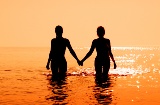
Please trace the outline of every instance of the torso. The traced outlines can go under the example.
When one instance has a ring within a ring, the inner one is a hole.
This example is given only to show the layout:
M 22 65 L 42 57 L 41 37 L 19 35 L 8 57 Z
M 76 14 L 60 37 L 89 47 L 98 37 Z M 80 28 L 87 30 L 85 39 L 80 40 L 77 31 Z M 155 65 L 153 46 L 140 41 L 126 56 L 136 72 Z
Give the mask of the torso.
M 110 47 L 109 43 L 110 45 L 110 43 L 109 39 L 103 38 L 97 38 L 99 39 L 95 39 L 94 42 L 97 53 L 96 59 L 103 60 L 109 60 L 109 52 L 108 54 Z
M 64 38 L 54 38 L 53 40 L 52 38 L 51 45 L 51 49 L 52 59 L 57 61 L 61 60 L 59 61 L 65 60 L 65 56 L 64 58 L 66 48 L 68 43 L 68 39 Z

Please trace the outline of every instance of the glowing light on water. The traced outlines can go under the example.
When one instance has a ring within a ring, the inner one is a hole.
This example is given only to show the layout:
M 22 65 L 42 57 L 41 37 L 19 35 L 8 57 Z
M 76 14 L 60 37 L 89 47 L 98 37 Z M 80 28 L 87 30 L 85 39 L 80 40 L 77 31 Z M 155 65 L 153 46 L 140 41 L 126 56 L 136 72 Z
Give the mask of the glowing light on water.
M 142 70 L 144 71 L 140 70 L 136 70 L 133 68 L 119 68 L 115 69 L 110 69 L 109 71 L 109 75 L 125 76 L 129 75 L 133 75 L 147 73 L 150 71 L 148 69 Z M 73 71 L 73 68 L 68 68 L 68 71 L 72 71 L 73 72 L 68 72 L 68 75 L 71 76 L 94 76 L 96 72 L 95 72 L 94 68 L 80 68 L 76 67 L 78 68 L 74 69 L 76 71 Z

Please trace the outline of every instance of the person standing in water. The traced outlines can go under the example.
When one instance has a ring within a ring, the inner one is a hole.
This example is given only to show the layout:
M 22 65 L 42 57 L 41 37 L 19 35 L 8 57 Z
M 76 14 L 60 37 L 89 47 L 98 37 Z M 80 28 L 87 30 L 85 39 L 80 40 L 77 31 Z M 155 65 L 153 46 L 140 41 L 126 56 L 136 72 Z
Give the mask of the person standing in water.
M 56 25 L 55 32 L 56 34 L 56 38 L 53 38 L 51 41 L 51 47 L 48 60 L 46 67 L 49 71 L 50 67 L 50 62 L 51 60 L 51 65 L 52 77 L 57 78 L 61 77 L 65 77 L 67 70 L 67 62 L 65 58 L 65 53 L 66 47 L 67 47 L 72 55 L 77 61 L 78 65 L 80 62 L 76 54 L 72 48 L 72 47 L 69 40 L 67 38 L 63 38 L 62 36 L 63 32 L 63 28 L 62 27 L 58 25 L 57 27 Z
M 115 70 L 117 66 L 115 62 L 113 54 L 112 55 L 110 40 L 105 38 L 104 39 L 105 31 L 104 27 L 100 26 L 97 29 L 97 34 L 99 38 L 93 40 L 92 43 L 91 47 L 89 51 L 86 55 L 81 61 L 81 65 L 83 65 L 83 62 L 89 57 L 90 57 L 96 47 L 97 55 L 98 56 L 96 56 L 94 64 L 96 73 L 96 77 L 100 78 L 103 77 L 103 78 L 108 77 L 108 73 L 110 68 L 110 57 L 114 63 L 114 68 Z

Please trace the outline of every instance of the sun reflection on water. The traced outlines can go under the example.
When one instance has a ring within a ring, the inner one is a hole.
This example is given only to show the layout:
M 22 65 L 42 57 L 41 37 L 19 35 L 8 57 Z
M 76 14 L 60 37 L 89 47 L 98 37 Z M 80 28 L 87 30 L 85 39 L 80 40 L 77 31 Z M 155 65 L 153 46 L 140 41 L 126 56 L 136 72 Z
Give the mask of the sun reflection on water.
M 68 69 L 66 79 L 63 81 L 56 82 L 49 79 L 51 76 L 51 71 L 45 70 L 46 56 L 48 53 L 48 48 L 11 48 L 13 49 L 5 48 L 1 48 L 0 57 L 1 58 L 0 63 L 0 75 L 1 73 L 0 82 L 1 93 L 0 96 L 0 103 L 5 104 L 35 104 L 47 104 L 51 105 L 58 104 L 63 104 L 74 105 L 79 103 L 83 105 L 107 104 L 112 105 L 118 104 L 123 105 L 125 104 L 130 105 L 134 105 L 149 104 L 158 105 L 160 101 L 159 100 L 159 90 L 160 86 L 159 82 L 160 76 L 160 47 L 113 47 L 112 50 L 116 60 L 117 65 L 117 69 L 113 69 L 113 64 L 111 61 L 111 67 L 109 73 L 110 78 L 106 81 L 100 82 L 96 82 L 94 77 L 95 77 L 94 61 L 96 54 L 94 51 L 93 55 L 87 60 L 86 60 L 83 67 L 79 67 L 74 58 L 69 54 L 71 53 L 66 53 L 66 57 L 68 64 Z M 74 49 L 80 59 L 87 53 L 89 49 L 87 48 L 80 48 Z

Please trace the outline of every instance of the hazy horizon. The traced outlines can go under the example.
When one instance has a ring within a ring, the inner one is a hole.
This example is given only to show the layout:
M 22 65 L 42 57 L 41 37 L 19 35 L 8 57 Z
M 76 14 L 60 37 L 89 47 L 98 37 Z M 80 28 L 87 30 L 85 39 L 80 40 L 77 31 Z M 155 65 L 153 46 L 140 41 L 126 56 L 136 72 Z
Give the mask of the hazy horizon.
M 160 0 L 120 0 L 122 1 L 114 0 L 110 1 L 108 0 L 94 1 L 90 0 L 71 1 L 59 0 L 60 1 L 52 0 L 41 1 L 37 0 L 13 0 L 1 0 L 0 3 L 0 38 L 0 46 L 31 47 L 50 47 L 50 43 L 51 39 L 55 37 L 54 29 L 57 25 L 61 25 L 64 30 L 63 37 L 68 38 L 73 46 L 79 46 L 83 47 L 86 46 L 90 46 L 93 39 L 97 38 L 96 32 L 97 26 L 104 26 L 106 31 L 105 38 L 110 38 L 112 47 L 121 46 L 160 46 L 160 32 L 159 28 L 160 26 Z

